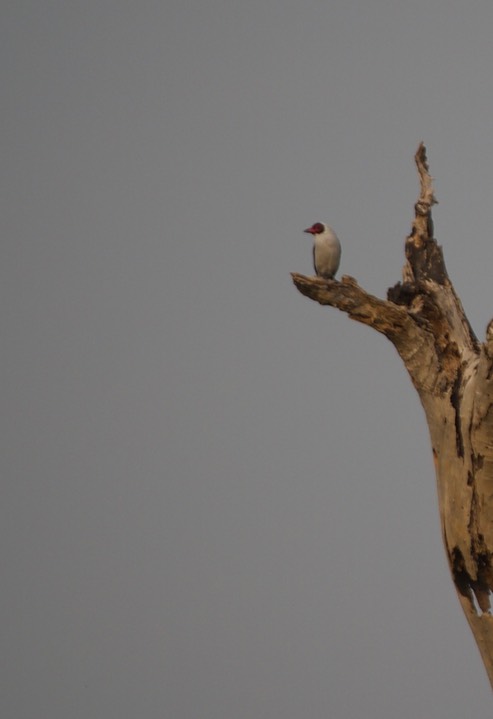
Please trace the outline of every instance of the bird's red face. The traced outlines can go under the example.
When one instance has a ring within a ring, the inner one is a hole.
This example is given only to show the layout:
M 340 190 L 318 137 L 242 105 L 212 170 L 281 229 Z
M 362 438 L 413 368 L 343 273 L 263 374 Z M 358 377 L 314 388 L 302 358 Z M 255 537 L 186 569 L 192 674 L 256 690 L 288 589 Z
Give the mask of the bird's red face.
M 308 233 L 313 235 L 318 234 L 320 234 L 324 232 L 325 228 L 323 224 L 319 222 L 318 222 L 311 226 L 311 227 L 304 230 L 305 233 Z

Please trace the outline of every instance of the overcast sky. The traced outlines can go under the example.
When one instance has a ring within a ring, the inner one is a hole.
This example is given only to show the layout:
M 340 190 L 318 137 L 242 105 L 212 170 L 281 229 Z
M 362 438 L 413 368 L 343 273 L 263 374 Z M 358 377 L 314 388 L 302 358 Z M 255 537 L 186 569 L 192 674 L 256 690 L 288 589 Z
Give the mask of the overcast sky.
M 310 238 L 301 230 L 319 220 L 333 225 L 342 243 L 341 271 L 380 297 L 399 279 L 418 186 L 413 156 L 420 139 L 425 142 L 440 204 L 434 209 L 435 228 L 451 278 L 480 339 L 492 314 L 493 110 L 493 3 L 489 0 L 228 0 L 14 1 L 4 2 L 1 12 L 3 230 L 1 271 L 3 408 L 0 540 L 2 565 L 0 715 L 22 719 L 456 719 L 491 715 L 491 689 L 450 578 L 441 541 L 432 457 L 421 405 L 392 345 L 374 332 L 302 297 L 291 284 L 290 270 L 312 274 Z

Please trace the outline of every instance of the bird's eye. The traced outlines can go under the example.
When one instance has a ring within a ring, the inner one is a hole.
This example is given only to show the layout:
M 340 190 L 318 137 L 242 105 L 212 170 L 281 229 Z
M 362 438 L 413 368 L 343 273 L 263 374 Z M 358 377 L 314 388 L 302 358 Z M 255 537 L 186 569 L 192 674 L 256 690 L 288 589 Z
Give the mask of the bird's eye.
M 313 229 L 315 233 L 316 234 L 320 234 L 325 231 L 323 230 L 325 229 L 323 224 L 321 223 L 316 223 L 313 225 Z

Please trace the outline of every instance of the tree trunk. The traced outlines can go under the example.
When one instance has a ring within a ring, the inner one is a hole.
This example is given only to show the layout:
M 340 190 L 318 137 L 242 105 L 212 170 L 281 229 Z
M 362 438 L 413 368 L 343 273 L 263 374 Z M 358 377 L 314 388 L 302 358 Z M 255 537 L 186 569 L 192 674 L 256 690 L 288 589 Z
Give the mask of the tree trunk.
M 388 290 L 386 301 L 366 293 L 353 278 L 344 275 L 340 282 L 292 273 L 293 282 L 301 293 L 323 305 L 331 305 L 345 312 L 353 319 L 368 325 L 385 335 L 395 346 L 407 369 L 420 398 L 428 422 L 436 473 L 442 534 L 452 576 L 461 604 L 477 643 L 493 688 L 493 617 L 490 612 L 490 594 L 493 589 L 493 320 L 488 326 L 484 345 L 477 340 L 447 274 L 442 251 L 433 236 L 432 207 L 436 202 L 428 169 L 425 146 L 421 143 L 415 156 L 421 186 L 411 233 L 406 240 L 402 281 Z

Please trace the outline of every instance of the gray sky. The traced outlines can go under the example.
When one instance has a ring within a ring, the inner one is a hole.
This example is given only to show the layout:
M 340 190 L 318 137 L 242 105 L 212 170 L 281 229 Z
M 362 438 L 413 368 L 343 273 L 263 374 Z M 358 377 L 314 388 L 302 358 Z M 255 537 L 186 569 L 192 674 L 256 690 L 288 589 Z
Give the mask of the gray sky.
M 341 270 L 381 297 L 400 277 L 404 245 L 419 188 L 412 157 L 420 139 L 426 143 L 439 201 L 434 223 L 454 283 L 479 337 L 493 314 L 491 281 L 493 5 L 490 1 L 254 0 L 4 2 L 1 13 L 3 88 L 2 394 L 4 409 L 0 538 L 2 564 L 0 710 L 1 717 L 193 719 L 459 719 L 491 713 L 491 689 L 451 583 L 441 543 L 431 452 L 421 406 L 392 346 L 377 334 L 305 299 L 291 285 L 289 271 L 312 273 L 310 240 L 301 230 L 319 219 L 333 225 L 343 244 Z

